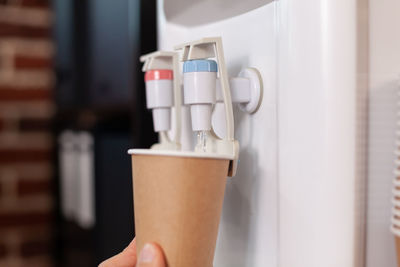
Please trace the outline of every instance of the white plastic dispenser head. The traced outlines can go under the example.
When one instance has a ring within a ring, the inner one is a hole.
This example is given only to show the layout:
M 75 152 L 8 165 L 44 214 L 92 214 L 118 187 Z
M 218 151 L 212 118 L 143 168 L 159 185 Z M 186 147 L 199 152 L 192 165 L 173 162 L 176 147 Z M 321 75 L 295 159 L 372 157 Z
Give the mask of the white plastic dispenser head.
M 146 100 L 147 108 L 152 110 L 154 130 L 159 133 L 159 143 L 152 146 L 152 149 L 163 150 L 180 150 L 181 124 L 181 93 L 179 75 L 179 69 L 178 54 L 175 52 L 157 51 L 143 56 L 139 59 L 145 64 L 142 69 L 145 73 L 146 91 Z M 172 128 L 171 117 L 171 110 L 174 106 L 175 110 L 175 126 L 174 128 L 175 136 L 173 140 L 169 139 L 168 132 Z
M 175 49 L 182 50 L 182 61 L 184 61 L 183 73 L 184 85 L 184 103 L 191 106 L 192 129 L 197 132 L 197 144 L 195 148 L 195 152 L 215 155 L 215 157 L 223 157 L 231 159 L 228 171 L 228 176 L 234 176 L 236 172 L 239 152 L 239 144 L 234 138 L 234 122 L 233 117 L 232 102 L 224 56 L 222 41 L 221 37 L 212 37 L 210 38 L 204 38 L 176 46 Z M 213 106 L 216 101 L 216 81 L 218 75 L 224 103 L 227 135 L 222 140 L 214 134 L 211 123 L 211 115 Z M 209 59 L 214 57 L 216 61 Z
M 216 90 L 217 68 L 217 63 L 212 60 L 190 60 L 184 62 L 183 67 L 184 93 L 184 103 L 191 106 L 192 127 L 193 131 L 211 131 L 211 116 L 213 105 L 216 101 Z
M 173 96 L 174 96 L 173 85 L 173 74 L 172 70 L 150 70 L 145 73 L 146 91 L 146 100 L 147 108 L 152 109 L 154 129 L 157 132 L 165 131 L 169 131 L 171 127 L 171 109 L 174 105 L 174 101 Z

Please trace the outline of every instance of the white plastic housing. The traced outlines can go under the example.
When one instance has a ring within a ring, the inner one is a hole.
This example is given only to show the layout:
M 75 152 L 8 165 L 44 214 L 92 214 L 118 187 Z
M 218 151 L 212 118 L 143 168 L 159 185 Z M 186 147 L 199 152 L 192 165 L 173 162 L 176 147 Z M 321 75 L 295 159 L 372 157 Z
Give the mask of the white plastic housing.
M 165 131 L 169 131 L 171 127 L 171 108 L 154 108 L 153 110 L 152 108 L 153 122 L 154 130 L 157 132 Z
M 171 109 L 174 104 L 173 93 L 173 81 L 165 79 L 166 80 L 150 80 L 146 82 L 146 100 L 147 108 L 152 109 L 154 130 L 157 132 L 163 131 L 167 131 L 171 129 Z
M 212 109 L 212 105 L 208 104 L 196 104 L 191 106 L 190 110 L 191 112 L 192 130 L 195 131 L 207 131 L 211 130 L 211 125 Z
M 148 109 L 159 108 L 172 107 L 174 103 L 173 98 L 173 80 L 150 80 L 146 82 L 146 103 Z
M 184 103 L 187 105 L 191 105 L 191 111 L 192 127 L 193 131 L 207 131 L 211 130 L 211 120 L 212 106 L 216 101 L 216 80 L 217 76 L 216 72 L 189 72 L 183 74 L 184 88 Z

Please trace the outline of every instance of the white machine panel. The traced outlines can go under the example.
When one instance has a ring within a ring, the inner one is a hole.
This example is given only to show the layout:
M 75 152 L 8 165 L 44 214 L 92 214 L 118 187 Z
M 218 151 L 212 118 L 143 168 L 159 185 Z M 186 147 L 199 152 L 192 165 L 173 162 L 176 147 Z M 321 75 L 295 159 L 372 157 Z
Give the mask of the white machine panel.
M 264 84 L 263 101 L 259 110 L 253 115 L 245 114 L 235 107 L 235 136 L 240 143 L 239 165 L 237 175 L 228 180 L 215 258 L 215 267 L 348 267 L 359 266 L 362 249 L 360 245 L 359 222 L 363 213 L 362 205 L 358 205 L 357 155 L 356 142 L 357 129 L 356 16 L 356 0 L 286 0 L 274 1 L 250 0 L 246 1 L 210 0 L 201 1 L 189 0 L 158 0 L 158 26 L 159 50 L 171 50 L 177 44 L 206 37 L 222 36 L 229 76 L 236 76 L 242 68 L 255 67 L 260 71 Z M 187 131 L 183 135 L 183 147 L 190 146 L 191 131 L 189 125 L 182 125 Z M 188 121 L 188 113 L 183 110 L 183 122 Z

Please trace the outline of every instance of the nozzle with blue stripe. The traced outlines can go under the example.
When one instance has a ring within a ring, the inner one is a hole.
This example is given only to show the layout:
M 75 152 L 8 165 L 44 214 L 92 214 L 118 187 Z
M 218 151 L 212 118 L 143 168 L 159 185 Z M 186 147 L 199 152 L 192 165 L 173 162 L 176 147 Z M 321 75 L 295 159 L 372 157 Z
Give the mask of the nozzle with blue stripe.
M 221 38 L 217 37 L 214 38 L 205 38 L 176 46 L 175 49 L 182 50 L 183 72 L 184 104 L 190 106 L 192 125 L 193 131 L 197 132 L 197 143 L 194 151 L 201 153 L 213 153 L 221 155 L 226 155 L 232 158 L 228 172 L 228 176 L 234 176 L 236 172 L 239 149 L 239 143 L 234 138 L 234 126 L 232 105 L 232 101 L 230 91 Z M 216 102 L 217 88 L 217 81 L 219 81 L 223 97 L 225 109 L 226 127 L 227 133 L 225 138 L 221 139 L 214 133 L 211 122 L 213 106 Z

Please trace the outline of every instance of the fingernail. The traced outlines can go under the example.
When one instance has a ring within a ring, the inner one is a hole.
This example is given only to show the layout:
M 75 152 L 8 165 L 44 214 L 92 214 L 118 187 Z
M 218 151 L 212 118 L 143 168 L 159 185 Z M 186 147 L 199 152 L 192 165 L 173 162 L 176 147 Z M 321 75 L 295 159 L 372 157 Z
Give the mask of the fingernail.
M 144 263 L 152 262 L 154 260 L 155 256 L 155 254 L 153 246 L 149 244 L 145 244 L 145 245 L 142 250 L 139 257 L 139 262 Z

